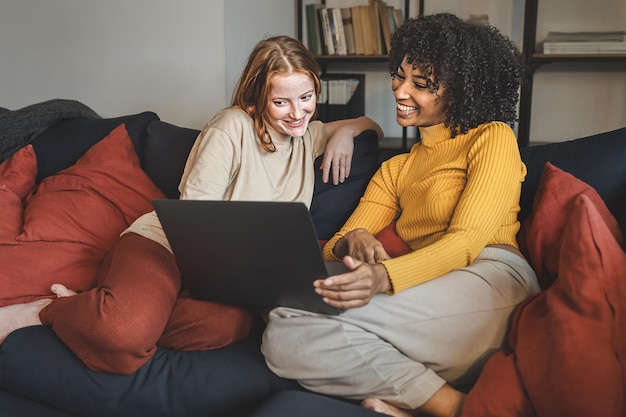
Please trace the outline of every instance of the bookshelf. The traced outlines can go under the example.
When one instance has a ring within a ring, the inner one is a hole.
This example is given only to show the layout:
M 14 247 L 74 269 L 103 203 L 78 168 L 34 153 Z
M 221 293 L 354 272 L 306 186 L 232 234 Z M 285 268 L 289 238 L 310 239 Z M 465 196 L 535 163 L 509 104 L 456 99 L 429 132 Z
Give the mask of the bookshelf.
M 561 63 L 597 63 L 622 64 L 626 63 L 626 54 L 622 53 L 608 54 L 554 54 L 548 55 L 538 52 L 536 39 L 537 31 L 538 7 L 539 0 L 525 0 L 524 20 L 523 25 L 523 41 L 522 52 L 529 72 L 526 83 L 522 86 L 520 94 L 520 102 L 518 132 L 518 141 L 521 146 L 528 146 L 530 142 L 530 131 L 533 85 L 533 79 L 536 71 L 541 67 L 548 64 Z
M 387 63 L 388 59 L 387 54 L 346 54 L 342 55 L 336 54 L 331 55 L 325 54 L 316 54 L 315 57 L 321 69 L 323 78 L 327 76 L 334 77 L 338 75 L 329 73 L 329 68 L 337 68 L 341 69 L 343 66 L 357 64 Z M 408 135 L 407 128 L 402 127 L 402 138 L 384 138 L 381 142 L 381 147 L 390 148 L 399 148 L 402 150 L 408 150 Z M 303 40 L 305 31 L 307 27 L 303 0 L 296 0 L 297 21 L 296 30 L 298 39 Z M 403 0 L 402 12 L 405 21 L 410 17 L 411 0 Z M 424 9 L 424 0 L 417 0 L 417 13 L 422 16 Z M 370 0 L 361 0 L 362 5 L 368 5 Z M 327 1 L 321 0 L 316 3 L 325 6 Z M 364 96 L 362 93 L 359 97 L 364 101 Z M 363 111 L 366 105 L 363 101 L 362 105 Z

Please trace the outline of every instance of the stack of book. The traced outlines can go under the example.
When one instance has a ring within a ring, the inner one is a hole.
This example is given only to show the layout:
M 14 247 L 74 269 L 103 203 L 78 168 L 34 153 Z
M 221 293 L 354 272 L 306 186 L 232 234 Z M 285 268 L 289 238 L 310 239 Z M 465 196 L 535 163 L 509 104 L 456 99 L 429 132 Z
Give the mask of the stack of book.
M 543 44 L 543 54 L 626 54 L 626 31 L 596 31 L 594 32 L 549 32 L 547 37 Z
M 388 5 L 383 0 L 370 0 L 367 5 L 347 7 L 327 7 L 321 4 L 309 4 L 305 6 L 307 37 L 307 46 L 314 55 L 382 55 L 389 54 L 391 35 L 404 21 L 404 16 L 401 10 Z

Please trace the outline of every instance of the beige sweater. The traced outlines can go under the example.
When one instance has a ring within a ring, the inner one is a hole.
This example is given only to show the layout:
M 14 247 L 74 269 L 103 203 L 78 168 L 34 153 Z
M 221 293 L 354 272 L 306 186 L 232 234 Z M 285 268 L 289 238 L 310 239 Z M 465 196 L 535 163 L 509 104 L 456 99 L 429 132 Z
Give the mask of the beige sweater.
M 276 146 L 276 152 L 268 152 L 263 149 L 253 127 L 252 119 L 238 108 L 226 108 L 214 116 L 200 133 L 190 152 L 179 187 L 181 199 L 214 200 L 296 201 L 311 206 L 315 177 L 314 159 L 324 152 L 328 138 L 322 123 L 318 121 L 311 122 L 305 135 L 299 138 L 273 133 L 271 138 Z M 123 233 L 133 232 L 158 242 L 171 251 L 170 247 L 156 214 L 153 210 L 139 218 Z

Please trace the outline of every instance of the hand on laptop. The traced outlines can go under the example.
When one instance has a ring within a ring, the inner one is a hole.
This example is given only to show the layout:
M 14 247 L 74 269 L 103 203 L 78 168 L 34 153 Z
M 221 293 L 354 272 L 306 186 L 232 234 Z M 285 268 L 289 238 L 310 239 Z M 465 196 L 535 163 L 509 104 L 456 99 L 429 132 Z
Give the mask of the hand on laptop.
M 332 306 L 342 309 L 346 309 L 364 306 L 378 293 L 387 291 L 391 289 L 391 284 L 386 270 L 382 264 L 371 264 L 357 260 L 350 256 L 344 256 L 343 263 L 351 270 L 349 272 L 314 281 L 315 291 L 322 296 L 325 302 Z

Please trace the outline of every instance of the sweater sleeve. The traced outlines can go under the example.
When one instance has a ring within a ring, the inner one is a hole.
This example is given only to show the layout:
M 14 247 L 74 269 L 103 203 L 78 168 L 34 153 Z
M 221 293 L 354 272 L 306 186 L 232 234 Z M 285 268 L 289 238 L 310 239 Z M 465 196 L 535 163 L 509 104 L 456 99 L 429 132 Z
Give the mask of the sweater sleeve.
M 454 270 L 468 265 L 473 262 L 483 248 L 491 243 L 507 243 L 491 241 L 511 214 L 512 208 L 519 207 L 519 193 L 525 170 L 514 134 L 505 123 L 491 123 L 484 126 L 467 153 L 467 181 L 451 217 L 449 226 L 441 238 L 432 243 L 409 254 L 382 262 L 388 273 L 395 293 L 433 279 Z

